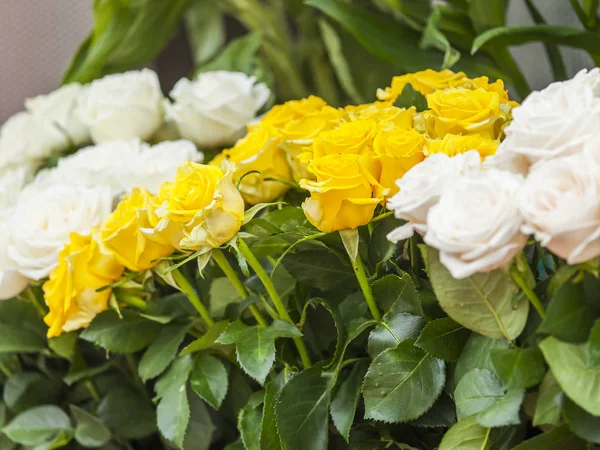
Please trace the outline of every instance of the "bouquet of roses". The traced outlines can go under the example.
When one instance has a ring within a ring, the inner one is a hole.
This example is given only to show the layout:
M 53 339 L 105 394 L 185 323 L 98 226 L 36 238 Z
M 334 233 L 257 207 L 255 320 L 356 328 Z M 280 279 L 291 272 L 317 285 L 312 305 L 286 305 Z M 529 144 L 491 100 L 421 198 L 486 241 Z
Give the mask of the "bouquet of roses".
M 51 95 L 26 102 L 27 110 L 6 122 L 0 134 L 1 237 L 0 248 L 0 298 L 12 298 L 0 304 L 0 359 L 4 388 L 0 411 L 3 445 L 54 448 L 314 449 L 494 449 L 589 448 L 600 441 L 600 304 L 597 299 L 600 242 L 600 70 L 594 69 L 530 95 L 520 106 L 510 99 L 502 81 L 431 70 L 395 77 L 374 103 L 334 108 L 316 96 L 287 102 L 254 119 L 271 94 L 266 87 L 241 73 L 209 72 L 177 83 L 168 100 L 162 99 L 155 74 L 147 70 L 106 77 L 87 86 L 67 85 Z M 206 165 L 198 148 L 215 155 Z M 96 145 L 72 152 L 91 140 Z

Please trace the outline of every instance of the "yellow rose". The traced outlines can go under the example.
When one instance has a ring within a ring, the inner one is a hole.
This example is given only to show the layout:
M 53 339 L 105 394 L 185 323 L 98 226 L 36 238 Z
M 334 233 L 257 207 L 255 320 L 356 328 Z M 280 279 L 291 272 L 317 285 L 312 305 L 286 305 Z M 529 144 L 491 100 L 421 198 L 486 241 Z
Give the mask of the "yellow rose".
M 200 164 L 189 161 L 180 166 L 173 181 L 162 185 L 156 200 L 162 202 L 153 213 L 158 221 L 154 230 L 159 236 L 163 233 L 177 233 L 165 241 L 172 242 L 179 236 L 178 248 L 195 250 L 217 248 L 231 239 L 239 230 L 244 218 L 244 202 L 240 193 L 233 183 L 234 164 L 225 161 L 222 168 Z
M 158 264 L 158 259 L 170 255 L 174 250 L 173 246 L 161 244 L 151 240 L 141 231 L 151 226 L 147 211 L 153 196 L 143 188 L 134 188 L 130 194 L 121 200 L 116 209 L 105 221 L 101 229 L 101 239 L 106 249 L 112 253 L 117 260 L 131 271 L 140 272 L 150 269 Z
M 474 150 L 478 151 L 483 159 L 494 154 L 499 146 L 499 141 L 490 139 L 477 134 L 469 135 L 459 135 L 447 134 L 441 139 L 426 139 L 425 152 L 428 155 L 439 153 L 443 153 L 449 156 L 454 156 L 460 153 L 464 153 L 470 150 Z
M 287 162 L 285 152 L 280 146 L 282 139 L 275 129 L 267 125 L 261 124 L 249 129 L 248 134 L 237 142 L 233 148 L 222 151 L 210 164 L 220 166 L 223 160 L 227 160 L 236 164 L 234 179 L 245 201 L 252 205 L 264 202 L 271 202 L 285 193 L 289 188 L 287 182 L 291 181 L 290 167 Z
M 309 114 L 317 112 L 328 104 L 321 98 L 314 96 L 309 96 L 308 98 L 300 100 L 295 100 L 289 101 L 281 105 L 276 105 L 262 118 L 261 123 L 268 124 L 276 128 L 282 128 L 288 123 L 294 120 L 296 120 Z
M 327 232 L 356 227 L 367 224 L 372 218 L 375 208 L 383 199 L 383 190 L 377 181 L 363 165 L 358 154 L 333 154 L 324 157 L 313 159 L 308 167 L 315 175 L 317 181 L 307 180 L 300 180 L 300 186 L 310 191 L 311 195 L 302 205 L 308 220 L 321 231 Z
M 380 184 L 388 190 L 387 197 L 396 194 L 399 189 L 396 184 L 396 181 L 415 165 L 424 160 L 424 155 L 423 150 L 425 142 L 424 136 L 420 133 L 413 129 L 393 129 L 379 132 L 374 141 L 374 156 L 381 162 L 381 174 L 379 180 Z
M 451 83 L 454 83 L 467 77 L 463 72 L 456 73 L 448 69 L 441 70 L 440 72 L 429 69 L 422 71 L 395 77 L 392 80 L 391 86 L 384 89 L 378 89 L 377 94 L 378 99 L 382 101 L 388 101 L 393 103 L 402 92 L 405 86 L 410 83 L 414 89 L 423 95 L 431 94 L 437 90 L 442 90 L 451 86 Z
M 351 105 L 344 108 L 350 121 L 354 121 L 364 119 L 373 119 L 382 128 L 392 127 L 405 129 L 412 128 L 413 124 L 413 118 L 416 113 L 416 109 L 412 107 L 408 109 L 395 107 L 381 102 L 374 103 L 355 106 Z
M 51 273 L 48 280 L 43 284 L 44 298 L 50 312 L 44 317 L 45 323 L 49 326 L 48 337 L 55 337 L 67 332 L 87 327 L 97 314 L 107 309 L 112 289 L 106 289 L 100 292 L 95 290 L 113 283 L 120 279 L 125 267 L 119 263 L 114 256 L 102 248 L 95 236 L 82 236 L 73 232 L 70 236 L 70 242 L 65 245 L 59 255 L 59 264 Z
M 457 134 L 465 134 L 478 133 L 485 137 L 495 139 L 499 137 L 501 131 L 501 127 L 507 116 L 500 107 L 500 97 L 498 93 L 487 91 L 481 88 L 470 90 L 462 88 L 451 88 L 443 90 L 439 90 L 427 96 L 429 110 L 423 112 L 419 117 L 415 118 L 416 123 L 415 127 L 419 129 L 420 124 L 432 138 L 442 138 L 446 133 Z

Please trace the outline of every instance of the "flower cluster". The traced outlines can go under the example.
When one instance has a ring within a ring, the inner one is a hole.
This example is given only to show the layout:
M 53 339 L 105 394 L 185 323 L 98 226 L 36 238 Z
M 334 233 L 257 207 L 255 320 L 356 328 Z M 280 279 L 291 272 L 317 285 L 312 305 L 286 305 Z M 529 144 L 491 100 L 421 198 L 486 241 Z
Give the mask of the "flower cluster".
M 390 233 L 389 238 L 395 242 L 410 237 L 414 231 L 420 232 L 427 244 L 440 250 L 440 260 L 456 278 L 463 278 L 478 272 L 486 272 L 506 265 L 525 245 L 531 233 L 540 244 L 571 264 L 582 263 L 600 255 L 600 175 L 598 169 L 600 138 L 597 128 L 589 124 L 600 122 L 600 69 L 582 71 L 572 80 L 554 83 L 542 91 L 531 94 L 520 106 L 513 109 L 513 120 L 503 129 L 506 135 L 497 152 L 481 164 L 477 154 L 470 152 L 452 157 L 452 152 L 432 156 L 409 171 L 398 181 L 399 193 L 389 200 L 388 207 L 408 223 Z M 384 93 L 390 96 L 400 88 L 394 85 Z M 421 89 L 431 89 L 434 84 L 428 79 Z M 448 76 L 447 83 L 457 83 L 455 78 Z

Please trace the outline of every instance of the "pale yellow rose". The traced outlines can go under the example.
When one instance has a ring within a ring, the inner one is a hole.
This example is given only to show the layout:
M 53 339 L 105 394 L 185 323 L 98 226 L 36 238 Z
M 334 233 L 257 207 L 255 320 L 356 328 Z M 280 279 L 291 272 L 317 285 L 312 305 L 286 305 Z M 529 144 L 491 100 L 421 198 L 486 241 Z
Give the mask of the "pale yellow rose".
M 191 162 L 187 162 L 178 168 L 174 181 L 161 185 L 156 201 L 163 201 L 149 216 L 155 218 L 150 221 L 158 221 L 151 234 L 155 233 L 169 243 L 180 237 L 177 248 L 195 250 L 217 248 L 233 238 L 240 228 L 244 218 L 244 202 L 242 196 L 233 183 L 234 163 L 223 162 L 223 168 Z M 172 235 L 165 238 L 164 233 Z
M 287 123 L 313 113 L 317 112 L 328 104 L 321 98 L 314 96 L 309 96 L 308 98 L 300 100 L 295 100 L 289 101 L 281 105 L 276 105 L 262 118 L 261 123 L 268 124 L 278 129 L 283 128 Z
M 426 131 L 433 138 L 441 138 L 448 133 L 455 134 L 470 134 L 477 133 L 491 139 L 499 138 L 503 124 L 507 118 L 507 114 L 501 109 L 499 93 L 487 91 L 481 88 L 470 90 L 463 88 L 450 88 L 443 90 L 439 90 L 427 95 L 428 109 L 415 118 L 415 127 L 421 131 Z
M 413 107 L 407 109 L 395 107 L 382 102 L 377 102 L 358 106 L 351 105 L 344 108 L 349 121 L 353 121 L 365 119 L 372 119 L 378 124 L 380 128 L 400 128 L 405 129 L 412 128 L 413 124 L 413 118 L 417 110 Z
M 83 236 L 76 233 L 71 233 L 70 240 L 63 248 L 59 255 L 59 265 L 50 273 L 49 280 L 43 284 L 44 298 L 50 312 L 44 318 L 45 323 L 49 326 L 48 337 L 55 337 L 67 332 L 87 327 L 97 314 L 107 309 L 112 289 L 106 289 L 99 292 L 96 290 L 115 282 L 121 278 L 124 268 L 111 253 L 103 249 L 96 236 Z
M 451 157 L 460 153 L 464 153 L 470 150 L 476 150 L 481 156 L 482 160 L 489 156 L 494 155 L 499 145 L 499 140 L 493 140 L 477 134 L 467 135 L 459 135 L 447 134 L 441 139 L 426 139 L 426 142 L 424 151 L 427 156 L 437 153 L 443 153 Z
M 300 186 L 310 191 L 311 196 L 305 200 L 302 206 L 309 221 L 322 232 L 329 232 L 349 228 L 353 229 L 366 224 L 371 220 L 376 206 L 383 200 L 384 191 L 368 169 L 364 167 L 358 154 L 333 154 L 313 159 L 308 168 L 314 173 L 316 180 L 301 180 Z
M 399 190 L 395 182 L 413 167 L 425 158 L 423 151 L 425 140 L 424 136 L 420 133 L 413 129 L 391 129 L 393 130 L 382 131 L 377 134 L 374 141 L 374 155 L 381 165 L 381 174 L 378 182 L 387 189 L 386 198 L 393 195 Z
M 101 228 L 101 240 L 107 250 L 112 253 L 117 260 L 131 271 L 140 272 L 150 269 L 158 264 L 158 260 L 174 252 L 174 247 L 169 244 L 165 245 L 151 240 L 143 233 L 142 229 L 151 227 L 147 212 L 153 196 L 143 188 L 134 188 L 131 193 L 120 201 L 116 209 L 105 221 Z
M 377 96 L 379 100 L 393 103 L 402 92 L 405 86 L 410 83 L 414 89 L 423 95 L 428 95 L 438 90 L 442 90 L 451 86 L 451 84 L 466 78 L 466 75 L 462 72 L 456 73 L 448 69 L 437 71 L 430 69 L 426 70 L 394 77 L 392 80 L 391 86 L 384 89 L 378 89 Z
M 248 134 L 237 142 L 234 147 L 223 151 L 208 164 L 219 166 L 225 160 L 235 163 L 236 169 L 234 176 L 234 181 L 246 202 L 252 205 L 265 202 L 270 202 L 280 197 L 290 188 L 289 183 L 292 179 L 290 167 L 287 162 L 285 151 L 280 147 L 283 138 L 274 128 L 265 124 L 261 124 L 257 126 L 249 128 Z

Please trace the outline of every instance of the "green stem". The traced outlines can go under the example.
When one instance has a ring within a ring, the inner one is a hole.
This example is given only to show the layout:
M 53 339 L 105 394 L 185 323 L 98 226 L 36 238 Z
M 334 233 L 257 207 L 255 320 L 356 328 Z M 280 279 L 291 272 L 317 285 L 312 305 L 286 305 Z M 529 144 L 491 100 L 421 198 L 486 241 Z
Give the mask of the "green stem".
M 37 296 L 30 286 L 26 288 L 26 289 L 23 293 L 23 295 L 27 300 L 31 302 L 42 319 L 46 316 L 46 311 L 42 305 L 39 301 Z
M 0 370 L 8 379 L 12 374 L 12 373 L 8 367 L 4 364 L 0 364 Z
M 92 380 L 88 378 L 84 380 L 84 384 L 87 389 L 94 400 L 95 402 L 99 402 L 100 400 L 100 395 L 95 385 Z
M 244 239 L 238 239 L 238 246 L 240 251 L 250 266 L 254 271 L 263 284 L 275 306 L 278 313 L 282 319 L 294 325 L 294 322 L 289 314 L 272 281 L 256 257 L 251 250 L 243 240 Z M 301 358 L 303 364 L 306 369 L 312 366 L 306 346 L 301 338 L 297 337 L 293 339 Z
M 542 319 L 544 319 L 546 314 L 545 309 L 542 303 L 535 292 L 531 288 L 525 279 L 521 274 L 516 266 L 511 271 L 512 279 L 525 294 L 528 298 L 530 302 L 534 307 Z
M 136 308 L 143 311 L 147 309 L 147 303 L 139 297 L 124 290 L 118 289 L 114 289 L 114 294 L 118 301 L 125 304 Z
M 379 311 L 370 286 L 364 267 L 362 260 L 358 254 L 354 262 L 350 256 L 350 258 L 355 274 L 366 301 L 368 305 L 370 311 L 373 317 L 377 322 L 381 322 L 382 317 Z
M 179 269 L 175 269 L 171 271 L 174 280 L 178 286 L 181 291 L 185 294 L 190 302 L 194 307 L 200 315 L 208 327 L 212 326 L 214 323 L 208 311 L 201 301 L 195 289 Z
M 212 250 L 212 256 L 214 260 L 230 281 L 243 299 L 248 299 L 249 294 L 245 286 L 240 279 L 237 273 L 233 268 L 221 250 L 217 248 Z M 257 307 L 253 304 L 248 307 L 261 327 L 267 327 L 268 324 Z

